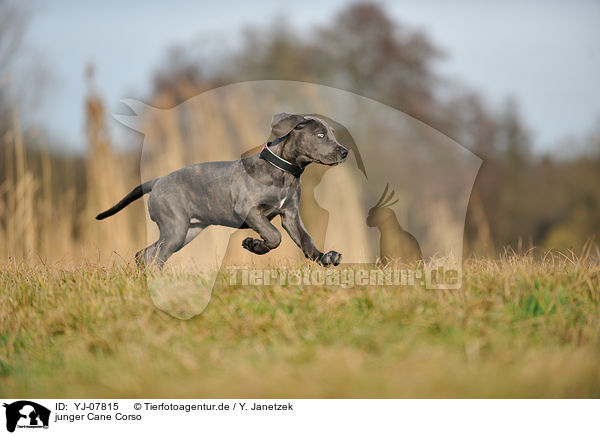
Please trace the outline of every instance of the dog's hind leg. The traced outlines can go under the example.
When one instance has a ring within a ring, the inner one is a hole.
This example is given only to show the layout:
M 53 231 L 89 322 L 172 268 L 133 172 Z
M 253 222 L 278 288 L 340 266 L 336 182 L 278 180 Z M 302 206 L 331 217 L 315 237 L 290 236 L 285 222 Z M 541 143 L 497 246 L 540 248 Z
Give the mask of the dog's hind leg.
M 248 227 L 256 231 L 262 238 L 262 240 L 249 237 L 243 240 L 242 246 L 249 251 L 260 255 L 265 254 L 271 250 L 276 248 L 281 242 L 281 234 L 269 221 L 262 213 L 256 209 L 252 209 L 245 221 Z
M 157 255 L 155 261 L 161 268 L 167 260 L 176 252 L 180 250 L 184 245 L 188 232 L 189 223 L 182 224 L 170 226 L 170 225 L 164 230 L 160 228 L 161 232 Z
M 181 249 L 185 244 L 188 235 L 189 223 L 186 219 L 178 219 L 176 216 L 168 219 L 163 219 L 157 220 L 160 232 L 159 240 L 149 246 L 136 254 L 136 260 L 138 265 L 142 266 L 154 263 L 160 267 L 163 267 L 165 263 L 171 255 Z M 196 237 L 197 233 L 191 237 Z
M 188 230 L 182 247 L 185 246 L 191 242 L 201 231 L 205 229 L 205 226 L 201 226 L 197 224 L 192 223 L 189 228 Z
M 135 255 L 135 260 L 138 267 L 142 268 L 149 264 L 150 265 L 156 256 L 157 252 L 157 248 L 159 241 L 157 241 L 145 248 L 139 251 Z

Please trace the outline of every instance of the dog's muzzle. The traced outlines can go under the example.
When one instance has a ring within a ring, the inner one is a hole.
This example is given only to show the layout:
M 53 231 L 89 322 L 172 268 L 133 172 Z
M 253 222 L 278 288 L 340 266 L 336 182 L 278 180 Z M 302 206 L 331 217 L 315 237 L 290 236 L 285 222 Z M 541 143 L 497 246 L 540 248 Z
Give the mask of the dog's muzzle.
M 335 160 L 333 164 L 334 165 L 340 164 L 347 158 L 348 154 L 348 150 L 342 146 L 338 146 L 336 152 L 337 150 L 337 155 L 335 156 Z

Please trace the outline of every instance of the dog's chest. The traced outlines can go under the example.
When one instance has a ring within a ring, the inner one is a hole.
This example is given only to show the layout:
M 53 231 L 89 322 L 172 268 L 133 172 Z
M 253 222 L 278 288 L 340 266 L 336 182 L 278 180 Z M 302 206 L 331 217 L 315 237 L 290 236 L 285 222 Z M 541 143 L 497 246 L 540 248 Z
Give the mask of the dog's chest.
M 288 198 L 287 197 L 277 198 L 279 197 L 275 197 L 263 203 L 266 207 L 266 209 L 270 209 L 274 211 L 281 212 L 286 206 L 288 202 Z
M 269 192 L 269 195 L 265 195 L 259 202 L 262 202 L 263 204 L 273 208 L 274 209 L 281 210 L 288 205 L 290 198 L 289 199 L 290 193 L 287 191 L 279 190 L 274 192 Z

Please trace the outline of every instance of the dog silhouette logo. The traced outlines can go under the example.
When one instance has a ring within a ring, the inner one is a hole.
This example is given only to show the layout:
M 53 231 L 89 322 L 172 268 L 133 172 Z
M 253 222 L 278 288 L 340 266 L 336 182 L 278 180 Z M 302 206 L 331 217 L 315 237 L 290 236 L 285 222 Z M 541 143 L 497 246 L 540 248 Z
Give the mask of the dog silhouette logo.
M 25 400 L 21 400 L 8 404 L 2 404 L 6 409 L 6 427 L 9 432 L 14 432 L 16 428 L 48 428 L 50 415 L 51 411 L 45 407 L 34 402 Z

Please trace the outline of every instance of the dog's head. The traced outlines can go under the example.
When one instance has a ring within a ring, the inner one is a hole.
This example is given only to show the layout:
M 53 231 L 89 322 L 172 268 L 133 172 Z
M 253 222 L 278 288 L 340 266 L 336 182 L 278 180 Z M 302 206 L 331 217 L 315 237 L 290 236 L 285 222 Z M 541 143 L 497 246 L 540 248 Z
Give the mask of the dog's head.
M 289 135 L 291 139 L 288 152 L 292 153 L 297 163 L 304 164 L 315 162 L 327 165 L 336 165 L 343 162 L 348 154 L 348 150 L 337 141 L 334 135 L 334 130 L 324 121 L 317 117 L 281 113 L 274 116 L 271 125 L 273 138 L 282 138 Z

